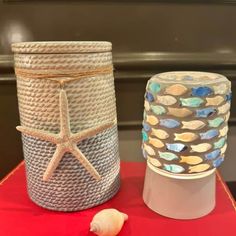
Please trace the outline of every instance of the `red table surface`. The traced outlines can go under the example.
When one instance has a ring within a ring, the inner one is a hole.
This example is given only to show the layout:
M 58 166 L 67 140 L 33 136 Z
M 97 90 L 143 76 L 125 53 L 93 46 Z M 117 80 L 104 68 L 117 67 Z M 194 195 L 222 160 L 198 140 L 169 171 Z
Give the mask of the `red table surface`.
M 100 210 L 106 208 L 116 208 L 128 214 L 130 219 L 124 225 L 119 235 L 131 235 L 140 236 L 138 235 L 153 236 L 172 235 L 211 236 L 236 235 L 236 210 L 235 203 L 226 186 L 218 173 L 217 178 L 217 202 L 216 207 L 212 213 L 202 218 L 194 220 L 177 220 L 166 218 L 155 213 L 146 207 L 142 199 L 142 195 L 145 167 L 145 163 L 121 162 L 121 169 L 122 183 L 120 191 L 115 197 L 104 204 L 97 207 L 79 212 L 71 213 L 63 213 L 50 211 L 42 208 L 34 204 L 27 196 L 24 163 L 22 163 L 5 178 L 0 184 L 0 236 L 78 236 L 82 235 L 92 236 L 93 234 L 89 232 L 89 224 L 94 214 Z M 179 204 L 184 204 L 184 201 Z

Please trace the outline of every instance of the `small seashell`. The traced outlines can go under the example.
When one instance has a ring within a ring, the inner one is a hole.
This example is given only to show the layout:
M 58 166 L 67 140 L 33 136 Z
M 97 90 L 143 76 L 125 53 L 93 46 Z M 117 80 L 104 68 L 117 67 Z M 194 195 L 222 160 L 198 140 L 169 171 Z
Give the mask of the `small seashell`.
M 124 222 L 128 219 L 128 215 L 119 211 L 115 209 L 106 209 L 99 211 L 93 218 L 91 223 L 90 224 L 90 231 L 99 236 L 113 236 L 118 235 L 123 226 Z
M 230 117 L 230 112 L 228 112 L 225 116 L 225 122 L 229 122 L 228 121 Z
M 156 154 L 153 148 L 148 145 L 147 146 L 144 142 L 143 147 L 143 148 L 147 153 L 148 155 L 153 156 Z
M 148 158 L 148 162 L 152 164 L 153 166 L 158 167 L 162 166 L 161 162 L 155 158 L 149 157 Z
M 229 111 L 230 107 L 230 103 L 225 103 L 225 104 L 219 107 L 218 108 L 218 114 L 224 114 Z
M 186 117 L 192 114 L 192 111 L 186 108 L 176 108 L 168 107 L 168 114 L 171 115 L 178 117 Z
M 232 93 L 231 92 L 225 95 L 225 101 L 227 102 L 231 102 L 232 98 Z
M 185 169 L 181 166 L 174 164 L 169 164 L 171 165 L 165 164 L 164 163 L 164 168 L 163 169 L 170 172 L 175 173 L 180 173 L 184 171 Z
M 144 109 L 145 107 L 146 111 L 149 111 L 150 110 L 150 106 L 149 102 L 145 100 L 144 105 Z
M 187 149 L 187 146 L 181 143 L 166 143 L 166 146 L 168 150 L 177 152 L 181 152 Z
M 219 135 L 219 131 L 216 129 L 212 129 L 210 130 L 209 130 L 203 133 L 200 133 L 200 136 L 202 140 L 206 140 L 211 139 Z
M 147 115 L 146 118 L 146 120 L 149 124 L 154 125 L 158 124 L 158 122 L 159 122 L 157 117 L 152 115 Z
M 175 134 L 175 139 L 173 140 L 177 140 L 185 142 L 190 142 L 196 140 L 198 137 L 199 136 L 195 134 L 190 132 L 185 132 L 187 133 L 175 133 L 174 136 Z
M 195 165 L 201 163 L 203 161 L 201 157 L 197 156 L 180 156 L 181 160 L 180 159 L 180 163 L 186 163 L 191 165 Z
M 207 108 L 196 110 L 196 117 L 201 117 L 206 118 L 210 116 L 216 112 L 216 109 L 214 108 L 209 108 L 211 107 Z
M 166 131 L 159 129 L 154 129 L 153 127 L 152 132 L 151 134 L 155 136 L 160 139 L 166 139 L 170 136 L 169 135 Z
M 184 86 L 180 84 L 176 84 L 172 85 L 166 88 L 165 93 L 168 94 L 172 95 L 177 96 L 181 95 L 187 92 L 188 89 Z
M 219 131 L 220 135 L 218 136 L 221 137 L 226 136 L 228 132 L 228 126 L 227 125 L 225 126 L 221 129 Z
M 213 93 L 212 89 L 209 87 L 194 87 L 196 88 L 192 88 L 192 95 L 195 96 L 201 97 L 205 97 Z
M 208 151 L 212 147 L 211 144 L 207 143 L 200 143 L 202 144 L 192 145 L 191 146 L 192 149 L 191 152 L 198 152 L 200 153 Z
M 147 132 L 149 132 L 151 129 L 150 125 L 144 122 L 143 123 L 143 129 Z
M 172 96 L 167 95 L 165 96 L 157 96 L 157 102 L 159 102 L 159 103 L 167 106 L 175 104 L 177 102 L 176 98 L 175 98 Z
M 149 138 L 147 133 L 143 130 L 142 131 L 142 139 L 144 142 L 148 141 Z
M 168 161 L 171 161 L 179 158 L 178 157 L 176 154 L 169 152 L 160 152 L 159 150 L 158 154 L 159 153 L 160 158 L 164 159 Z
M 151 105 L 151 110 L 157 115 L 161 115 L 165 113 L 166 113 L 166 111 L 164 107 L 163 106 L 155 105 Z
M 193 97 L 191 98 L 180 98 L 180 102 L 182 106 L 191 107 L 198 107 L 204 102 L 203 99 L 197 97 Z
M 224 158 L 225 157 L 221 156 L 219 157 L 215 160 L 213 161 L 213 165 L 215 168 L 219 167 L 224 160 Z
M 212 151 L 212 152 L 205 154 L 205 158 L 206 160 L 210 160 L 214 159 L 219 156 L 221 152 L 220 153 L 220 149 L 216 149 Z
M 221 150 L 221 154 L 224 154 L 226 151 L 227 147 L 227 143 L 225 143 L 225 145 L 221 148 L 220 152 Z
M 155 138 L 151 138 L 150 136 L 149 141 L 149 143 L 153 145 L 154 147 L 161 148 L 164 146 L 163 142 L 160 140 Z
M 146 92 L 145 97 L 146 98 L 148 102 L 153 102 L 154 100 L 154 95 L 153 97 L 152 93 L 148 92 Z
M 149 85 L 149 89 L 153 94 L 157 94 L 161 89 L 161 88 L 160 84 L 154 82 L 150 82 Z
M 217 149 L 217 148 L 221 148 L 225 145 L 226 139 L 224 136 L 222 139 L 221 137 L 218 141 L 214 143 L 214 148 Z
M 220 85 L 213 86 L 214 89 L 214 93 L 217 94 L 225 94 L 227 90 L 227 85 L 223 83 L 222 84 L 218 84 Z
M 189 169 L 189 173 L 195 173 L 193 172 L 197 173 L 205 171 L 210 168 L 210 165 L 208 164 L 201 164 L 194 166 L 190 166 Z
M 194 120 L 190 121 L 186 122 L 187 121 L 182 121 L 183 127 L 182 125 L 182 129 L 197 130 L 202 129 L 205 125 L 206 124 L 202 121 L 198 120 Z
M 175 128 L 179 126 L 181 124 L 179 122 L 173 119 L 161 119 L 160 122 L 160 126 L 162 126 L 168 128 Z
M 218 117 L 212 120 L 208 120 L 209 126 L 212 127 L 216 128 L 220 126 L 224 121 L 225 120 L 221 117 Z
M 206 99 L 207 101 L 206 106 L 217 106 L 221 104 L 224 100 L 225 99 L 221 96 L 216 96 L 212 98 L 208 97 Z

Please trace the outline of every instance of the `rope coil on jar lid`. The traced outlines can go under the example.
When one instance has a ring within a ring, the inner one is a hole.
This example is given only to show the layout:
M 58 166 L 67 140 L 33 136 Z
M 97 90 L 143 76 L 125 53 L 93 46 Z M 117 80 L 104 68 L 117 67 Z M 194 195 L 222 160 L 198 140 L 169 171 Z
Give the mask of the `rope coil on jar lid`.
M 99 67 L 94 69 L 86 70 L 37 70 L 29 69 L 15 68 L 15 73 L 17 77 L 21 77 L 33 79 L 46 79 L 58 82 L 61 84 L 85 78 L 98 76 L 101 75 L 109 74 L 113 73 L 113 66 L 102 66 L 104 67 Z

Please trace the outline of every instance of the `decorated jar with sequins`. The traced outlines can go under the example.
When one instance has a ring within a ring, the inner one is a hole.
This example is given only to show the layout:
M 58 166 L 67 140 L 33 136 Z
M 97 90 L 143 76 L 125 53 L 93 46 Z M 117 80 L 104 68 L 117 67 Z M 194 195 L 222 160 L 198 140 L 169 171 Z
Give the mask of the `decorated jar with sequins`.
M 143 155 L 147 160 L 148 164 L 157 169 L 172 174 L 200 174 L 204 172 L 212 170 L 220 166 L 224 159 L 227 146 L 227 142 L 228 122 L 230 114 L 231 92 L 231 82 L 224 76 L 219 74 L 203 72 L 187 72 L 171 72 L 161 73 L 154 76 L 148 81 L 144 98 L 144 113 L 142 135 L 142 145 Z
M 111 46 L 110 42 L 28 42 L 12 44 L 14 54 L 20 121 L 21 125 L 16 127 L 22 134 L 23 150 L 26 167 L 28 194 L 32 201 L 45 208 L 60 211 L 74 211 L 86 209 L 103 203 L 115 195 L 119 189 L 120 181 L 119 173 L 120 165 L 118 147 L 117 124 Z

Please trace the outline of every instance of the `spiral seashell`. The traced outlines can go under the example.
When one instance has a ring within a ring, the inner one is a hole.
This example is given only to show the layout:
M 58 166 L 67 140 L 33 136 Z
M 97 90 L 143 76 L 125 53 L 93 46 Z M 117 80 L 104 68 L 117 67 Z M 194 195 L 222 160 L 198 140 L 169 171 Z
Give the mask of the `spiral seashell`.
M 104 209 L 96 214 L 93 218 L 91 223 L 90 224 L 90 231 L 99 236 L 116 236 L 120 231 L 124 223 L 128 218 L 128 215 L 119 211 L 115 209 Z

